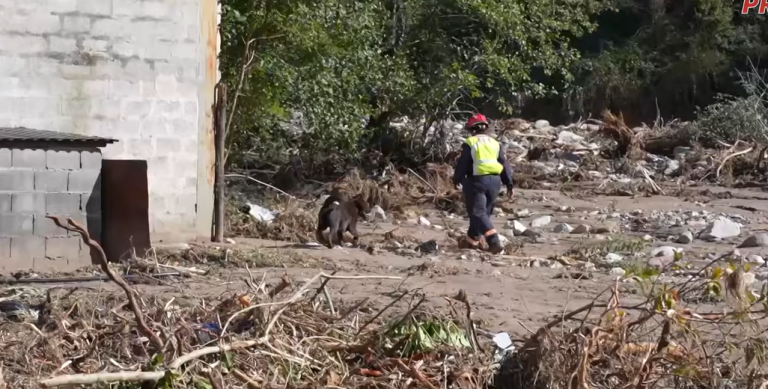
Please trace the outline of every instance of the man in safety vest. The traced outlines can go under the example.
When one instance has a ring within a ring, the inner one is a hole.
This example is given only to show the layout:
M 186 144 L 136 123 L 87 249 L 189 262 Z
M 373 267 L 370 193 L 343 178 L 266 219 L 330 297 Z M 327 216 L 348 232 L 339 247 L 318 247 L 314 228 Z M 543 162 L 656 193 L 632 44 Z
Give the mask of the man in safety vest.
M 489 135 L 490 131 L 489 125 L 485 116 L 481 114 L 475 114 L 466 122 L 466 127 L 472 134 L 462 146 L 462 152 L 456 165 L 452 184 L 463 191 L 470 222 L 466 240 L 460 247 L 479 248 L 483 237 L 486 241 L 490 252 L 497 254 L 504 250 L 497 232 L 492 225 L 490 217 L 493 211 L 495 201 L 500 192 L 502 184 L 507 187 L 509 196 L 513 195 L 513 184 L 512 173 L 500 143 Z

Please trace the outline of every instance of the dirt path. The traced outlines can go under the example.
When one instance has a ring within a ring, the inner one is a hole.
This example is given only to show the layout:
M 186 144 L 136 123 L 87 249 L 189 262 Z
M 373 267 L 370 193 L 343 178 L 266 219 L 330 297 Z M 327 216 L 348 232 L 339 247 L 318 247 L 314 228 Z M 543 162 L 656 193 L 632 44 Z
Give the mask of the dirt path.
M 465 290 L 473 303 L 475 317 L 486 320 L 488 329 L 507 331 L 519 337 L 529 329 L 534 330 L 552 317 L 590 302 L 595 295 L 613 284 L 616 278 L 603 270 L 593 271 L 591 280 L 554 279 L 567 269 L 521 266 L 520 257 L 545 257 L 564 252 L 575 245 L 606 240 L 654 234 L 653 229 L 592 236 L 552 233 L 552 227 L 558 223 L 599 225 L 613 222 L 626 228 L 626 217 L 612 218 L 617 214 L 649 215 L 670 213 L 672 219 L 678 214 L 694 212 L 721 213 L 743 217 L 744 228 L 739 238 L 719 243 L 708 243 L 697 240 L 685 246 L 686 259 L 699 262 L 716 253 L 721 254 L 731 249 L 752 231 L 765 229 L 768 224 L 765 217 L 768 207 L 768 195 L 759 192 L 731 190 L 732 198 L 713 200 L 706 205 L 673 197 L 601 197 L 590 199 L 578 199 L 553 191 L 519 191 L 512 208 L 518 211 L 526 208 L 531 215 L 518 220 L 527 225 L 535 217 L 550 215 L 552 219 L 538 243 L 527 243 L 513 256 L 500 256 L 497 263 L 466 259 L 470 256 L 455 249 L 446 232 L 417 224 L 414 219 L 401 224 L 398 233 L 422 241 L 435 239 L 443 250 L 440 254 L 415 258 L 387 252 L 371 255 L 359 248 L 328 248 L 240 238 L 232 247 L 260 247 L 285 251 L 291 250 L 334 264 L 339 275 L 396 275 L 404 277 L 404 281 L 380 280 L 334 281 L 328 285 L 333 296 L 352 303 L 369 297 L 374 304 L 383 305 L 392 300 L 391 293 L 399 288 L 424 291 L 429 305 L 446 308 L 445 297 L 454 295 L 460 290 Z M 244 279 L 249 275 L 242 269 L 219 270 L 215 276 L 197 277 L 178 285 L 140 286 L 141 290 L 166 298 L 193 298 L 245 291 Z M 312 277 L 319 269 L 295 267 L 291 268 L 262 268 L 253 270 L 254 275 L 273 282 L 285 273 L 298 279 Z M 392 230 L 396 225 L 387 222 L 362 228 L 364 243 L 381 239 L 384 231 Z M 436 211 L 426 211 L 424 216 L 434 224 L 465 228 L 466 222 L 463 218 L 445 219 Z M 511 215 L 495 217 L 495 225 L 500 229 Z M 89 283 L 83 286 L 114 289 L 113 284 Z M 671 245 L 658 237 L 652 246 Z M 695 224 L 689 227 L 695 234 L 703 225 Z M 724 189 L 700 188 L 723 194 Z M 745 251 L 760 254 L 760 248 Z M 737 207 L 751 207 L 754 212 Z

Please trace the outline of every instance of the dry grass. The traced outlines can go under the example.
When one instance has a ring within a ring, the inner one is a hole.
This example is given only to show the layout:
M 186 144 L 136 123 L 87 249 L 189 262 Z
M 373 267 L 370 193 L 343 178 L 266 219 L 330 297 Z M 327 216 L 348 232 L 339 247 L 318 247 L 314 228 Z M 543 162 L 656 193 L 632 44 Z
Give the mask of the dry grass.
M 765 368 L 766 354 L 763 336 L 768 312 L 765 293 L 756 297 L 745 289 L 742 269 L 730 265 L 734 271 L 730 274 L 715 266 L 719 259 L 697 274 L 696 280 L 674 285 L 664 285 L 655 279 L 641 280 L 651 287 L 646 300 L 634 304 L 623 301 L 618 281 L 592 303 L 558 317 L 527 339 L 522 349 L 506 362 L 497 380 L 496 387 L 546 388 L 550 389 L 567 388 L 763 388 L 767 385 Z M 694 303 L 704 293 L 718 295 L 730 303 L 728 308 Z

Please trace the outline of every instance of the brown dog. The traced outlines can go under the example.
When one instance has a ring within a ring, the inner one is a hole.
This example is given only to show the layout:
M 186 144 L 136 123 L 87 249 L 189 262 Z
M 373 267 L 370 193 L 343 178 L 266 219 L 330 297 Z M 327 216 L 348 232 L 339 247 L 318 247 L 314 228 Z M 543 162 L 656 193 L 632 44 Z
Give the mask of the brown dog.
M 327 198 L 319 212 L 318 217 L 318 225 L 316 231 L 316 238 L 318 242 L 325 245 L 330 248 L 333 248 L 335 244 L 341 245 L 343 241 L 343 234 L 348 231 L 353 235 L 353 244 L 357 245 L 359 242 L 359 234 L 356 228 L 358 218 L 365 218 L 365 215 L 371 211 L 370 207 L 367 202 L 360 198 L 355 199 L 351 201 L 345 201 L 344 196 L 337 193 L 335 193 Z M 323 232 L 326 228 L 330 228 L 329 240 L 324 239 Z

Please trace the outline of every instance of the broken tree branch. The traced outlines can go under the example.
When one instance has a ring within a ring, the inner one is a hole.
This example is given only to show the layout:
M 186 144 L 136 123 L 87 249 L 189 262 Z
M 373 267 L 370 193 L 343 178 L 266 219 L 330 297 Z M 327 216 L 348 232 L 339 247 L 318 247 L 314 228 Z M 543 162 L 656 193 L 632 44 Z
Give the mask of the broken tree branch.
M 737 152 L 731 154 L 726 156 L 719 165 L 716 171 L 716 178 L 720 178 L 720 173 L 726 162 L 730 159 L 737 156 L 745 154 L 751 152 L 754 148 L 754 146 L 752 146 L 747 149 Z
M 164 351 L 164 344 L 160 337 L 149 328 L 145 322 L 143 314 L 136 301 L 135 292 L 126 282 L 121 276 L 113 272 L 109 267 L 106 254 L 100 244 L 92 239 L 86 229 L 71 218 L 67 218 L 68 225 L 65 226 L 57 216 L 51 215 L 45 216 L 50 219 L 60 228 L 73 232 L 79 233 L 84 243 L 95 253 L 100 266 L 110 279 L 121 287 L 126 294 L 130 308 L 134 314 L 138 330 L 151 341 L 159 353 Z
M 66 375 L 57 377 L 39 382 L 44 387 L 55 387 L 65 385 L 88 385 L 98 383 L 123 382 L 136 382 L 157 381 L 173 370 L 178 369 L 181 365 L 206 355 L 251 347 L 261 344 L 261 340 L 252 340 L 236 342 L 229 345 L 207 347 L 185 354 L 174 360 L 168 366 L 169 369 L 165 371 L 147 372 L 126 372 L 83 374 Z

